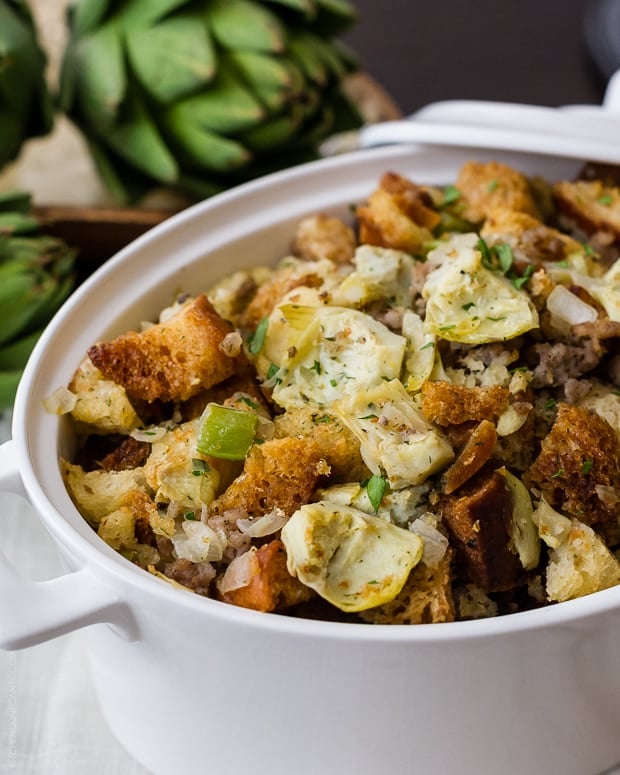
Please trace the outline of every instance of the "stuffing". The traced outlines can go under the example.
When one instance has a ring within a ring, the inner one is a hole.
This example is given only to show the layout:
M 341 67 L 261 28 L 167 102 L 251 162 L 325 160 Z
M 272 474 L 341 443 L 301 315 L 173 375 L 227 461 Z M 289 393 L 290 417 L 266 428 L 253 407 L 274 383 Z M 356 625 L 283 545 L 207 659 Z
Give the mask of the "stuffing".
M 315 594 L 287 571 L 287 555 L 281 540 L 274 540 L 243 555 L 238 560 L 244 564 L 245 577 L 236 583 L 246 582 L 239 586 L 231 583 L 231 576 L 239 571 L 231 564 L 228 572 L 229 578 L 224 577 L 219 585 L 221 597 L 227 602 L 243 607 L 265 612 L 270 611 L 283 611 L 295 605 L 309 600 Z
M 151 451 L 151 445 L 147 442 L 139 441 L 130 436 L 123 439 L 118 446 L 102 458 L 99 464 L 101 468 L 106 471 L 118 471 L 134 469 L 143 466 L 147 459 Z
M 192 421 L 174 427 L 153 442 L 151 452 L 144 466 L 144 477 L 149 487 L 155 494 L 155 501 L 161 503 L 176 503 L 188 510 L 200 510 L 202 504 L 210 504 L 214 499 L 220 483 L 219 471 L 210 459 L 205 459 L 196 450 L 197 421 Z
M 326 461 L 335 480 L 346 481 L 362 481 L 371 474 L 362 459 L 359 442 L 355 435 L 332 414 L 309 407 L 303 407 L 298 409 L 288 411 L 274 418 L 274 434 L 276 438 L 291 437 L 303 439 L 311 439 L 320 457 Z
M 467 441 L 456 459 L 444 473 L 443 478 L 443 492 L 448 495 L 454 492 L 479 471 L 494 453 L 497 440 L 497 432 L 494 424 L 487 420 L 482 420 L 472 431 Z
M 211 505 L 211 513 L 221 513 L 229 509 L 241 508 L 251 517 L 261 516 L 275 508 L 280 508 L 289 516 L 301 505 L 311 499 L 320 476 L 329 472 L 329 467 L 321 456 L 321 451 L 313 439 L 280 438 L 267 441 L 260 445 L 254 445 L 246 458 L 243 471 Z
M 74 374 L 69 384 L 69 390 L 75 394 L 76 400 L 70 416 L 77 422 L 84 425 L 90 433 L 127 433 L 142 423 L 129 400 L 125 389 L 114 381 L 104 378 L 100 370 L 96 367 L 88 356 L 82 362 Z
M 152 322 L 89 348 L 68 384 L 59 386 L 43 405 L 74 429 L 73 457 L 59 462 L 70 499 L 100 538 L 126 558 L 177 588 L 257 611 L 371 625 L 438 623 L 505 615 L 560 602 L 620 584 L 620 332 L 620 189 L 608 178 L 553 185 L 496 162 L 463 164 L 454 185 L 422 186 L 395 172 L 386 172 L 346 222 L 328 212 L 309 213 L 291 234 L 291 255 L 275 256 L 273 265 L 237 271 L 210 288 L 189 287 Z
M 129 396 L 148 401 L 183 401 L 232 375 L 234 368 L 233 360 L 225 355 L 218 347 L 231 328 L 218 314 L 206 297 L 202 295 L 183 304 L 178 312 L 164 322 L 154 325 L 139 333 L 131 332 L 120 336 L 110 342 L 93 345 L 88 352 L 90 359 L 106 378 L 122 386 Z
M 509 391 L 505 388 L 496 385 L 484 387 L 469 387 L 462 385 L 455 385 L 444 381 L 430 382 L 424 384 L 422 388 L 422 411 L 427 419 L 442 426 L 461 424 L 472 420 L 479 421 L 484 419 L 491 420 L 498 417 L 508 406 Z
M 367 202 L 356 209 L 356 214 L 359 224 L 361 243 L 400 250 L 415 255 L 423 252 L 424 244 L 432 240 L 432 229 L 440 222 L 440 216 L 432 208 L 432 201 L 427 193 L 421 188 L 401 177 L 392 173 L 387 173 L 382 179 L 379 188 L 371 194 Z
M 73 464 L 65 460 L 61 460 L 61 472 L 66 486 L 73 501 L 80 512 L 91 524 L 98 525 L 102 518 L 120 507 L 127 494 L 137 489 L 143 490 L 146 485 L 143 468 L 118 471 L 108 471 L 102 470 L 84 471 L 81 466 Z
M 468 162 L 461 167 L 456 183 L 462 205 L 461 216 L 472 223 L 480 223 L 492 213 L 502 210 L 523 213 L 538 218 L 539 212 L 529 183 L 526 177 L 514 169 L 506 165 L 494 161 L 485 163 Z
M 351 263 L 356 246 L 356 239 L 353 229 L 339 219 L 331 217 L 323 213 L 319 213 L 301 220 L 297 227 L 292 245 L 292 250 L 294 254 L 308 260 L 328 259 L 339 264 Z
M 563 212 L 575 220 L 586 233 L 603 232 L 612 235 L 616 241 L 620 241 L 620 187 L 606 185 L 599 180 L 595 181 L 562 181 L 555 184 L 553 188 L 553 193 L 558 207 Z
M 518 249 L 529 259 L 533 261 L 562 261 L 572 254 L 583 252 L 583 246 L 573 238 L 552 227 L 545 224 L 527 212 L 512 211 L 503 209 L 494 209 L 489 212 L 485 220 L 480 233 L 490 245 L 506 242 L 514 249 Z
M 510 589 L 517 585 L 522 569 L 517 554 L 512 551 L 509 527 L 513 504 L 511 494 L 502 475 L 495 471 L 483 470 L 455 493 L 444 497 L 439 504 L 442 519 L 450 531 L 459 559 L 467 566 L 469 578 L 487 593 Z
M 618 521 L 617 506 L 607 504 L 601 495 L 608 487 L 620 494 L 620 455 L 614 429 L 602 416 L 582 406 L 559 403 L 554 424 L 542 443 L 540 452 L 529 470 L 527 477 L 529 485 L 538 488 L 551 506 L 567 514 L 576 516 L 587 525 L 593 526 L 601 523 Z
M 450 549 L 436 567 L 430 567 L 421 562 L 412 570 L 407 581 L 401 591 L 391 602 L 360 612 L 359 616 L 363 621 L 376 624 L 415 624 L 449 622 L 454 620 L 455 614 L 451 584 L 452 553 Z
M 543 500 L 533 516 L 541 537 L 550 548 L 549 561 L 546 572 L 546 591 L 549 600 L 560 602 L 605 589 L 620 583 L 620 563 L 592 528 L 576 519 L 570 519 L 555 511 Z

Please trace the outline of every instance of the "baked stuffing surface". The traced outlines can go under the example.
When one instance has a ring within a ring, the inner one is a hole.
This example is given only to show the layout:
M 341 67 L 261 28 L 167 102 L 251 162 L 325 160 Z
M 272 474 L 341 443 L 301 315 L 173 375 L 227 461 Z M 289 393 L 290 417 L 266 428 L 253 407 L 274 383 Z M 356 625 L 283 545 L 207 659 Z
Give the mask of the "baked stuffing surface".
M 311 214 L 297 225 L 289 253 L 273 267 L 254 267 L 223 279 L 212 289 L 189 288 L 154 320 L 107 342 L 93 343 L 69 384 L 47 399 L 48 410 L 70 415 L 79 444 L 75 460 L 61 460 L 63 478 L 77 508 L 104 542 L 147 571 L 195 593 L 256 610 L 332 620 L 398 624 L 435 623 L 508 614 L 579 597 L 620 583 L 620 260 L 620 192 L 614 170 L 585 169 L 580 180 L 553 182 L 529 178 L 502 163 L 465 163 L 452 184 L 434 188 L 387 171 L 345 222 L 327 213 Z

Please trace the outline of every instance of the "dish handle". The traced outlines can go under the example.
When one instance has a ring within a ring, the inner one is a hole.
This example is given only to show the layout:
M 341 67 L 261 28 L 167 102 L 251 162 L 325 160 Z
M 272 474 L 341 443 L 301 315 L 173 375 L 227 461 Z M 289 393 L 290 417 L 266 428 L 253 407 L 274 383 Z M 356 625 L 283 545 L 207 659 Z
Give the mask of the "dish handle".
M 47 581 L 34 581 L 19 574 L 0 548 L 0 649 L 15 650 L 33 646 L 93 624 L 106 623 L 114 628 L 120 636 L 127 640 L 135 640 L 137 636 L 135 622 L 128 606 L 87 568 L 72 572 Z M 14 443 L 9 440 L 0 446 L 0 513 L 2 509 L 2 495 L 9 493 L 28 499 L 18 471 Z

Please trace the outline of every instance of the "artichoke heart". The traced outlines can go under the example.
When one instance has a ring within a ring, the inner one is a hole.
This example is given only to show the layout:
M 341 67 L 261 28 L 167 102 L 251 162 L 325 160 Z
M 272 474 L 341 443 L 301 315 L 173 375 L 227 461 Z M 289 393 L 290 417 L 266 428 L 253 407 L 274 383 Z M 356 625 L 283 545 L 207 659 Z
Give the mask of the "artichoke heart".
M 354 393 L 399 377 L 406 346 L 406 340 L 369 316 L 356 310 L 337 307 L 323 307 L 305 308 L 293 307 L 288 310 L 282 309 L 285 315 L 306 316 L 305 327 L 290 355 L 283 363 L 284 376 L 281 382 L 273 388 L 273 398 L 281 406 L 287 408 L 304 406 L 309 403 L 322 406 L 330 404 L 340 398 L 343 393 Z
M 391 489 L 401 489 L 410 485 L 421 485 L 430 475 L 443 469 L 454 458 L 454 453 L 447 439 L 423 417 L 401 383 L 396 379 L 376 387 L 347 396 L 333 405 L 334 411 L 341 420 L 360 439 L 362 458 L 371 471 L 376 474 L 385 471 Z
M 341 610 L 349 612 L 362 611 L 393 600 L 403 587 L 411 571 L 421 559 L 423 551 L 423 540 L 416 534 L 350 507 L 325 501 L 304 505 L 294 513 L 282 530 L 281 536 L 287 552 L 287 565 L 289 572 Z
M 514 287 L 504 275 L 483 266 L 481 253 L 475 246 L 474 235 L 458 235 L 441 248 L 441 262 L 428 276 L 421 292 L 426 301 L 425 330 L 447 340 L 472 344 L 480 344 L 511 339 L 539 326 L 538 314 L 527 293 Z M 437 260 L 434 251 L 429 254 L 429 261 Z

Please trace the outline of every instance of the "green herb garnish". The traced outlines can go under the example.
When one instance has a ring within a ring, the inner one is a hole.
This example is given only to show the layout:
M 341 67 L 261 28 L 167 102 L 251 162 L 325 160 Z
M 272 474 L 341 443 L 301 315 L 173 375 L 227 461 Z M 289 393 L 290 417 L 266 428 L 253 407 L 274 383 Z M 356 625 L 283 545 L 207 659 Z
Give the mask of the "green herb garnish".
M 375 513 L 377 513 L 382 501 L 386 489 L 387 483 L 386 479 L 381 476 L 373 474 L 366 483 L 366 488 L 368 496 Z
M 249 350 L 252 355 L 257 355 L 261 350 L 263 346 L 269 323 L 268 317 L 264 317 L 259 323 L 254 333 L 251 337 L 249 344 Z

